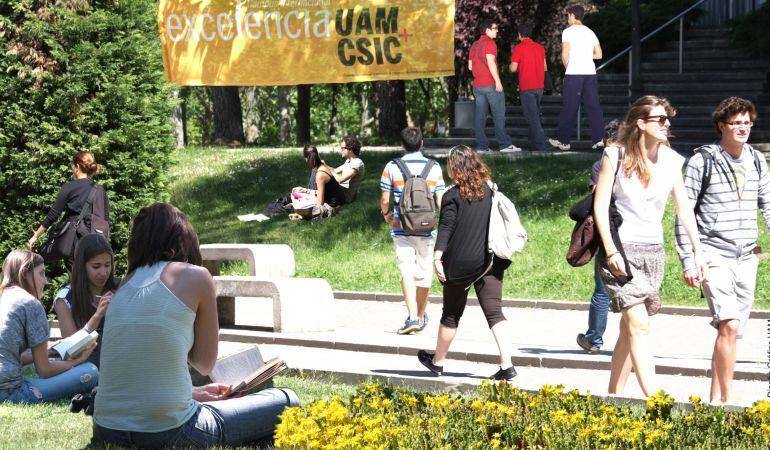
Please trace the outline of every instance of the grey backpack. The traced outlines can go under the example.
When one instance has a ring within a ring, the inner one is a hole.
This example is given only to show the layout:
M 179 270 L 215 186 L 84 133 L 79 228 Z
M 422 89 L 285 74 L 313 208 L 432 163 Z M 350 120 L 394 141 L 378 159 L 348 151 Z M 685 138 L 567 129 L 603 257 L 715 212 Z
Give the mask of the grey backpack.
M 426 180 L 432 167 L 436 162 L 429 158 L 420 175 L 413 175 L 402 158 L 393 160 L 403 175 L 405 182 L 399 203 L 399 214 L 400 224 L 405 233 L 423 233 L 430 232 L 434 229 L 436 224 L 434 199 L 430 188 Z

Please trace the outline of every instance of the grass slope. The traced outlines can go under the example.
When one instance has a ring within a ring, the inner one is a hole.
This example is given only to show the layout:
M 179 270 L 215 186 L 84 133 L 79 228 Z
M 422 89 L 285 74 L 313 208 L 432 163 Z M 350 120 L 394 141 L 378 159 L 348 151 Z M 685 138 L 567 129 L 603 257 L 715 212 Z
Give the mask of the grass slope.
M 363 152 L 367 170 L 357 202 L 344 208 L 338 216 L 325 220 L 309 222 L 291 222 L 279 216 L 262 223 L 237 221 L 237 215 L 261 210 L 270 200 L 287 194 L 291 187 L 307 184 L 308 172 L 299 150 L 195 148 L 177 151 L 172 171 L 171 200 L 189 216 L 198 231 L 202 243 L 287 243 L 295 251 L 298 277 L 319 277 L 327 279 L 335 290 L 351 290 L 400 292 L 399 275 L 395 265 L 391 239 L 379 213 L 379 176 L 385 164 L 400 153 Z M 504 297 L 589 301 L 593 289 L 592 266 L 575 269 L 569 266 L 564 259 L 573 223 L 567 216 L 568 208 L 587 191 L 588 170 L 593 161 L 589 159 L 574 159 L 563 156 L 535 157 L 514 160 L 494 156 L 485 158 L 499 186 L 516 204 L 530 240 L 524 253 L 516 257 L 505 278 Z M 673 246 L 673 209 L 670 204 L 664 219 L 666 247 L 666 273 L 661 292 L 664 304 L 705 305 L 698 292 L 686 287 L 682 280 L 681 268 Z M 760 263 L 757 296 L 757 308 L 770 308 L 769 259 Z M 770 238 L 763 227 L 760 242 L 764 248 L 770 248 Z M 335 166 L 343 162 L 338 155 L 326 155 L 326 161 Z M 441 293 L 440 284 L 434 279 L 432 292 Z

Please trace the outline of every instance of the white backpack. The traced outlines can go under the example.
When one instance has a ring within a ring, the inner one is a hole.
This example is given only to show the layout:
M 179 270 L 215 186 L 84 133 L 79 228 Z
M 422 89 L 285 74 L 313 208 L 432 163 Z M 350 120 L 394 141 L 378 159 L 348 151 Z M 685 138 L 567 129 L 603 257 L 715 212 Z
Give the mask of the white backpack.
M 488 181 L 488 185 L 492 191 L 492 207 L 490 217 L 488 235 L 488 246 L 489 252 L 502 259 L 510 260 L 514 254 L 522 251 L 528 239 L 527 233 L 520 221 L 518 214 L 514 205 L 503 193 L 499 192 L 495 183 Z

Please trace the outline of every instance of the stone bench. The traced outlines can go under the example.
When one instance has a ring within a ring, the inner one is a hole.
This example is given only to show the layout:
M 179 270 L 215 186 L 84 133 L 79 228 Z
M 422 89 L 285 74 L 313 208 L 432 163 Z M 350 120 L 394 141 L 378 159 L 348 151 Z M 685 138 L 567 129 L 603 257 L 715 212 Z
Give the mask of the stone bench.
M 215 276 L 217 303 L 220 325 L 235 325 L 235 297 L 259 297 L 272 299 L 273 323 L 273 330 L 277 332 L 300 332 L 333 331 L 335 327 L 335 306 L 333 292 L 327 280 L 316 278 L 274 278 L 268 279 L 250 276 Z
M 295 263 L 293 251 L 288 245 L 282 244 L 202 244 L 200 248 L 203 264 L 213 276 L 220 275 L 220 261 L 237 260 L 244 260 L 248 262 L 249 268 L 249 275 L 265 278 L 280 277 L 293 277 L 295 272 Z

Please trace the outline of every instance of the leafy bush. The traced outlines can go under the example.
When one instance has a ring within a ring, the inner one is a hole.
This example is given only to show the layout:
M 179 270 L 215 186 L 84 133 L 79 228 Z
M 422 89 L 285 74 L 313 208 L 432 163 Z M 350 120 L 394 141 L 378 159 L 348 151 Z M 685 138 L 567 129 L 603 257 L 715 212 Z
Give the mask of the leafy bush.
M 600 8 L 597 12 L 587 14 L 584 21 L 585 25 L 591 28 L 600 40 L 604 57 L 602 62 L 607 60 L 626 48 L 631 44 L 631 0 L 606 0 L 593 2 Z M 642 37 L 655 29 L 693 4 L 696 0 L 640 0 L 640 11 L 641 33 Z M 648 51 L 677 36 L 677 26 L 673 24 L 654 37 L 642 44 L 643 51 Z M 607 67 L 613 70 L 627 70 L 627 63 L 619 61 Z M 685 16 L 685 23 L 690 24 L 696 20 L 700 13 L 696 10 Z
M 765 3 L 764 5 L 752 13 L 737 17 L 729 22 L 729 26 L 728 35 L 733 46 L 751 54 L 759 56 L 770 55 L 770 35 L 767 31 L 770 27 L 770 3 Z
M 603 448 L 766 448 L 770 443 L 770 402 L 758 400 L 753 407 L 740 412 L 708 408 L 696 397 L 691 397 L 692 411 L 685 413 L 672 413 L 673 399 L 661 392 L 648 399 L 646 411 L 626 406 L 613 405 L 590 396 L 580 396 L 577 391 L 565 392 L 562 386 L 543 386 L 537 394 L 527 393 L 506 383 L 492 384 L 485 381 L 475 395 L 466 397 L 417 393 L 378 384 L 362 384 L 348 401 L 336 397 L 312 403 L 305 407 L 289 408 L 283 412 L 275 436 L 275 445 L 281 449 L 325 448 L 329 449 L 392 448 L 433 449 L 567 448 L 574 449 Z
M 166 198 L 166 175 L 172 143 L 169 117 L 173 106 L 169 99 L 169 87 L 165 84 L 153 2 L 142 0 L 103 0 L 59 2 L 36 0 L 13 0 L 0 3 L 0 189 L 3 193 L 0 207 L 0 258 L 12 249 L 23 247 L 51 205 L 59 189 L 70 177 L 69 163 L 75 152 L 86 149 L 93 151 L 104 172 L 96 179 L 107 189 L 111 203 L 111 241 L 117 252 L 122 253 L 127 239 L 129 221 L 139 208 L 153 201 Z M 120 255 L 115 261 L 121 262 L 126 259 Z

